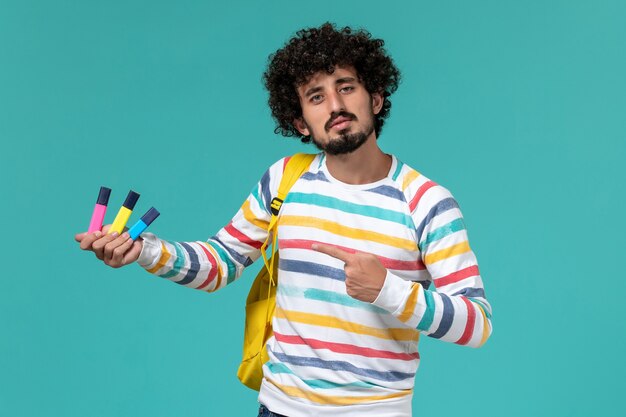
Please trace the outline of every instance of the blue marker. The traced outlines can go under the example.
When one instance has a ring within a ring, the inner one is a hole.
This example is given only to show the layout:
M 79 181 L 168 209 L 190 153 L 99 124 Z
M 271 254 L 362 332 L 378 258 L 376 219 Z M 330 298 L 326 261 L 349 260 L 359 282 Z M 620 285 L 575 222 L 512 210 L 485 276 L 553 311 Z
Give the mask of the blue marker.
M 132 226 L 128 232 L 132 240 L 134 240 L 161 214 L 153 207 L 152 207 Z

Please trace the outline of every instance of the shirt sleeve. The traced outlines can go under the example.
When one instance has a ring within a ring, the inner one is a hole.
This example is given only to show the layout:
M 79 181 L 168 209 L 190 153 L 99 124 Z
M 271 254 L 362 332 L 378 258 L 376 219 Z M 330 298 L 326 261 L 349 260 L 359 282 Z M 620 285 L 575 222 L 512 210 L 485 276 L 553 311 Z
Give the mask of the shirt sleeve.
M 163 240 L 150 233 L 142 233 L 143 243 L 142 251 L 137 261 L 140 266 L 151 273 L 188 287 L 210 292 L 220 289 L 239 278 L 244 269 L 261 256 L 261 247 L 268 235 L 268 228 L 271 217 L 270 207 L 272 196 L 276 195 L 287 158 L 283 158 L 268 169 L 229 223 L 206 241 L 180 242 Z
M 416 328 L 428 336 L 457 344 L 478 347 L 484 344 L 492 333 L 491 314 L 491 307 L 486 297 L 475 254 L 471 250 L 463 217 L 457 202 L 447 189 L 429 181 L 422 188 L 419 202 L 412 213 L 422 259 L 433 280 L 435 289 L 428 289 L 416 282 L 406 281 L 388 271 L 383 287 L 374 304 L 389 311 L 400 321 L 411 327 Z

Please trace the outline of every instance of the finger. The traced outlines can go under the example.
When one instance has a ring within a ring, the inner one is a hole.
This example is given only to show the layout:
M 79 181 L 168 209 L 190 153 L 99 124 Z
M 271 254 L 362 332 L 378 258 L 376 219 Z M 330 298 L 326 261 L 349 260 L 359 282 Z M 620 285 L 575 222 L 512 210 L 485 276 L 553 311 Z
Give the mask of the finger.
M 121 245 L 114 249 L 112 258 L 111 262 L 117 266 L 121 266 L 124 265 L 123 261 L 124 257 L 127 252 L 132 246 L 134 242 L 131 238 L 127 238 Z
M 114 251 L 128 239 L 128 234 L 122 234 L 111 241 L 104 246 L 104 258 L 105 262 L 109 262 L 113 259 Z
M 75 239 L 77 242 L 81 242 L 86 235 L 89 234 L 86 232 L 81 233 L 75 234 Z
M 98 258 L 102 260 L 104 257 L 104 250 L 105 246 L 117 237 L 117 232 L 112 234 L 107 234 L 102 237 L 94 242 L 92 246 L 92 249 Z
M 143 244 L 140 240 L 133 242 L 132 248 L 124 255 L 122 262 L 123 265 L 126 265 L 136 261 L 139 257 L 141 253 Z
M 312 249 L 318 252 L 320 252 L 343 261 L 344 262 L 348 262 L 352 258 L 353 254 L 344 250 L 330 245 L 322 244 L 316 244 L 318 243 L 312 245 Z
M 107 224 L 102 227 L 102 232 L 105 234 L 107 234 L 109 231 L 112 225 L 113 224 Z M 129 229 L 129 228 L 125 226 L 122 231 L 122 233 L 128 231 Z
M 98 240 L 102 235 L 100 232 L 96 231 L 96 232 L 90 234 L 86 234 L 82 239 L 80 242 L 80 248 L 83 250 L 92 250 L 93 248 L 92 246 L 94 242 Z

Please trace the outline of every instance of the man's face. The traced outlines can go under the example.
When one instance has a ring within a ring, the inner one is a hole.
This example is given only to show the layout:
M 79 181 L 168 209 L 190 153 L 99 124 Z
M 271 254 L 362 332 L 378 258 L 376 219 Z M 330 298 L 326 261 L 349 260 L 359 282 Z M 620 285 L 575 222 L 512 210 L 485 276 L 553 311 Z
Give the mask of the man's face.
M 370 138 L 375 138 L 374 127 L 374 115 L 381 111 L 383 101 L 382 96 L 378 93 L 369 94 L 359 80 L 355 69 L 351 67 L 336 67 L 332 75 L 324 71 L 317 72 L 304 84 L 300 85 L 297 89 L 302 110 L 302 117 L 294 121 L 294 126 L 304 135 L 310 135 L 313 142 L 319 149 L 333 155 L 350 153 L 357 149 Z

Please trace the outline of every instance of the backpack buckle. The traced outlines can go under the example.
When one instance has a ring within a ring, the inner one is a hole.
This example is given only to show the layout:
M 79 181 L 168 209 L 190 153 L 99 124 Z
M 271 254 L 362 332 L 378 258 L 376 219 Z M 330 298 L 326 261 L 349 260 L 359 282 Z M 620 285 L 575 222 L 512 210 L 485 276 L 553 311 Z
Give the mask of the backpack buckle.
M 272 214 L 276 216 L 278 215 L 283 202 L 283 200 L 278 198 L 279 197 L 274 197 L 270 205 L 270 207 Z

